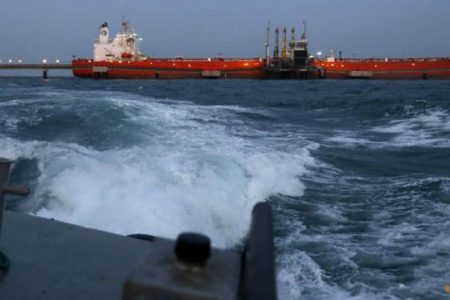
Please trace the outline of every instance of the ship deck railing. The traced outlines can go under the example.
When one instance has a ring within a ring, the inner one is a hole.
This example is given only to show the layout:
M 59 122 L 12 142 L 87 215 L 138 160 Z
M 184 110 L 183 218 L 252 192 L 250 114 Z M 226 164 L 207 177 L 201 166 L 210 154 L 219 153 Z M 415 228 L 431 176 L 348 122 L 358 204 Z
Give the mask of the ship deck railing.
M 166 58 L 146 57 L 146 58 L 139 60 L 129 60 L 132 62 L 136 62 L 153 61 L 157 60 L 158 61 L 164 61 L 168 62 L 177 61 L 206 61 L 204 60 L 213 61 L 243 61 L 256 60 L 261 61 L 265 59 L 258 57 L 243 58 L 241 57 L 229 57 L 225 58 L 221 57 L 217 57 L 195 58 L 184 58 L 182 57 Z M 78 62 L 86 62 L 90 63 L 97 62 L 118 62 L 121 60 L 103 61 L 96 61 L 92 59 L 83 59 L 79 58 L 81 59 L 76 59 L 73 61 Z
M 403 62 L 405 61 L 424 62 L 449 61 L 450 61 L 450 57 L 431 57 L 427 58 L 421 57 L 409 57 L 407 58 L 335 58 L 334 62 L 339 62 L 337 61 L 356 62 Z M 327 61 L 327 58 L 315 58 L 316 62 L 317 61 L 333 62 L 334 61 Z

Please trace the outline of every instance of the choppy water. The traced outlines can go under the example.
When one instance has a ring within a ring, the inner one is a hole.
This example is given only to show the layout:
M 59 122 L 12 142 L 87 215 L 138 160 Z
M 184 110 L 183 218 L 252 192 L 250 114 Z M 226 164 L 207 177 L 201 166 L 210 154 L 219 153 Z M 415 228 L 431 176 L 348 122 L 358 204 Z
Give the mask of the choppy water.
M 12 174 L 14 182 L 29 185 L 34 191 L 27 201 L 10 198 L 7 205 L 11 209 L 123 234 L 140 232 L 173 238 L 181 231 L 194 230 L 208 234 L 216 247 L 234 247 L 240 244 L 249 226 L 251 207 L 258 201 L 270 200 L 275 210 L 279 299 L 446 299 L 443 286 L 450 283 L 450 86 L 447 82 L 415 81 L 95 81 L 70 78 L 53 78 L 47 81 L 36 78 L 0 78 L 0 156 L 17 160 Z

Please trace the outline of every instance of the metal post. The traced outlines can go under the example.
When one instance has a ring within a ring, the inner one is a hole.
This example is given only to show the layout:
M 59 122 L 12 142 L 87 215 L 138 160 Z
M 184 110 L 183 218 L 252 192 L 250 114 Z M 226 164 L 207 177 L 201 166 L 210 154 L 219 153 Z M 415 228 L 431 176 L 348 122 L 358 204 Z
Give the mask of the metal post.
M 261 202 L 256 204 L 253 209 L 251 227 L 246 245 L 246 249 L 244 257 L 243 275 L 243 279 L 241 295 L 241 299 L 252 300 L 273 300 L 277 299 L 274 258 L 273 229 L 273 223 L 271 206 L 266 202 Z
M 9 179 L 10 168 L 12 161 L 6 159 L 0 158 L 0 239 L 1 237 L 1 232 L 3 220 L 3 214 L 5 207 L 5 203 L 4 194 L 10 194 L 21 195 L 25 196 L 29 194 L 29 189 L 27 188 L 9 185 L 7 183 Z M 8 270 L 10 262 L 7 256 L 0 251 L 0 271 Z
M 3 213 L 5 205 L 4 199 L 4 195 L 5 193 L 3 189 L 9 178 L 9 173 L 11 162 L 11 161 L 1 158 L 0 159 L 0 236 L 1 238 L 1 233 L 3 218 Z M 8 270 L 10 263 L 10 262 L 7 256 L 0 251 L 0 271 L 4 271 Z
M 3 213 L 5 206 L 4 196 L 5 192 L 3 189 L 3 187 L 7 182 L 9 178 L 9 174 L 10 168 L 12 162 L 11 161 L 6 159 L 0 158 L 0 238 L 1 236 L 1 232 L 3 217 Z

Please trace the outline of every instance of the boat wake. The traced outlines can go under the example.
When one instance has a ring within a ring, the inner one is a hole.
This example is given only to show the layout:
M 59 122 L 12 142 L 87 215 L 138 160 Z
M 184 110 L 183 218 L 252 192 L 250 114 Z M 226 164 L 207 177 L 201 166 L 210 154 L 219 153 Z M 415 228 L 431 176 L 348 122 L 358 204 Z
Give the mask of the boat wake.
M 294 152 L 284 152 L 276 149 L 268 137 L 268 143 L 254 143 L 251 139 L 241 137 L 247 135 L 252 136 L 265 134 L 241 124 L 234 134 L 224 125 L 237 113 L 241 113 L 242 108 L 224 107 L 199 107 L 182 101 L 175 106 L 173 102 L 164 103 L 157 99 L 145 99 L 120 93 L 112 97 L 91 102 L 91 112 L 83 117 L 94 121 L 94 111 L 101 120 L 103 114 L 119 109 L 123 113 L 116 126 L 130 130 L 130 135 L 138 135 L 140 141 L 130 146 L 118 140 L 115 147 L 96 147 L 92 142 L 85 145 L 66 142 L 62 136 L 56 141 L 34 140 L 30 141 L 2 136 L 0 140 L 0 156 L 17 160 L 32 159 L 37 161 L 39 175 L 31 201 L 31 211 L 38 215 L 84 226 L 124 234 L 140 232 L 173 238 L 181 231 L 198 231 L 211 236 L 215 247 L 228 247 L 238 245 L 248 229 L 252 207 L 256 202 L 266 200 L 269 196 L 280 194 L 294 196 L 302 195 L 304 186 L 298 178 L 305 170 L 305 164 L 312 161 L 307 148 L 299 148 Z M 3 123 L 12 130 L 19 130 L 17 115 L 10 115 Z M 73 114 L 80 116 L 84 106 L 65 101 L 67 111 L 73 110 Z M 36 120 L 25 126 L 36 127 L 44 121 L 46 116 L 34 116 L 29 120 Z M 82 141 L 85 134 L 98 134 L 94 131 L 76 134 Z M 39 101 L 28 105 L 46 106 L 50 103 Z M 60 105 L 54 105 L 52 111 L 62 110 Z M 90 130 L 96 127 L 85 127 Z M 103 145 L 101 140 L 97 145 Z

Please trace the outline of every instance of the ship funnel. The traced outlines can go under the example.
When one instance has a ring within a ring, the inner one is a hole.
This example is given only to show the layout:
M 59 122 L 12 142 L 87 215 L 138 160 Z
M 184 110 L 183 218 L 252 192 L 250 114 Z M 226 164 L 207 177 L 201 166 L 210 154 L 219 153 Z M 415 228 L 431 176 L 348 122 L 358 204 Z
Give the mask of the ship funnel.
M 109 23 L 105 22 L 99 27 L 99 32 L 98 43 L 103 44 L 107 44 L 109 40 L 109 31 L 108 24 Z

